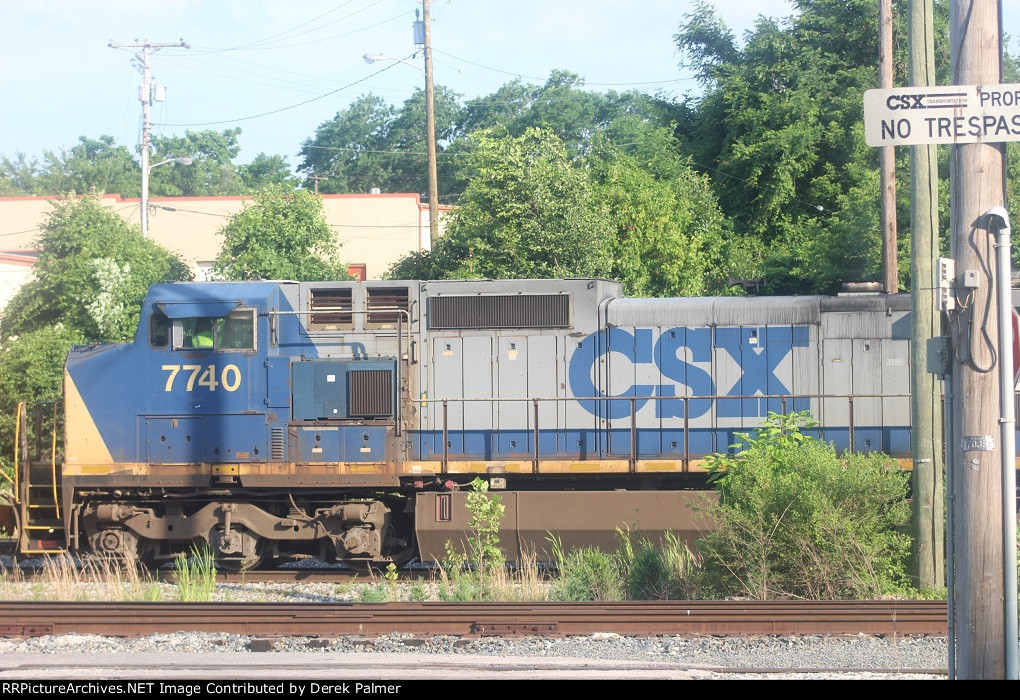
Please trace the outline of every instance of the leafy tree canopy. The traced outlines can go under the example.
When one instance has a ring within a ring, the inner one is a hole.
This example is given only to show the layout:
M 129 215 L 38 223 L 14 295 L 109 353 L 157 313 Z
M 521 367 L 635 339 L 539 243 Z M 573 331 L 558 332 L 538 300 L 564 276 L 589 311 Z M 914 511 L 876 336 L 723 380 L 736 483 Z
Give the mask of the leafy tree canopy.
M 598 197 L 605 207 L 612 232 L 612 263 L 610 276 L 622 282 L 628 294 L 636 296 L 679 296 L 728 293 L 723 272 L 725 242 L 729 237 L 729 225 L 718 205 L 709 179 L 691 169 L 688 158 L 681 154 L 666 127 L 652 127 L 637 118 L 624 118 L 617 121 L 612 129 L 597 136 L 589 163 Z
M 285 190 L 294 190 L 300 185 L 300 179 L 294 175 L 286 159 L 278 154 L 270 156 L 261 151 L 250 164 L 238 166 L 238 174 L 245 192 L 256 192 L 267 187 L 275 186 Z
M 241 132 L 240 127 L 219 132 L 208 130 L 198 132 L 186 131 L 184 136 L 158 136 L 152 139 L 153 152 L 150 157 L 150 164 L 154 165 L 168 159 L 188 156 L 194 160 L 190 165 L 168 163 L 152 169 L 150 177 L 150 194 L 154 196 L 218 196 L 243 194 L 244 188 L 233 161 L 241 151 L 236 138 Z
M 314 136 L 304 142 L 299 155 L 303 158 L 298 170 L 309 175 L 327 179 L 319 180 L 319 191 L 323 193 L 369 192 L 373 187 L 389 192 L 426 192 L 427 176 L 425 93 L 418 89 L 399 110 L 371 94 L 361 96 L 349 107 L 318 127 Z M 444 142 L 450 139 L 461 111 L 457 94 L 442 86 L 436 86 L 434 98 L 437 150 L 440 158 Z M 312 180 L 308 180 L 305 187 L 313 190 Z M 448 191 L 444 181 L 440 187 L 440 191 Z
M 137 197 L 140 193 L 140 168 L 127 148 L 123 146 L 115 146 L 113 137 L 105 135 L 93 140 L 81 135 L 78 144 L 68 151 L 44 151 L 42 165 L 34 158 L 30 160 L 24 153 L 17 153 L 13 161 L 4 156 L 0 162 L 0 193 L 7 195 L 36 195 L 69 193 L 113 193 Z
M 33 270 L 34 278 L 21 287 L 0 318 L 0 337 L 7 339 L 58 324 L 89 341 L 124 342 L 132 338 L 138 321 L 141 303 L 149 286 L 160 281 L 191 279 L 190 269 L 179 258 L 141 235 L 140 230 L 103 206 L 98 197 L 85 196 L 57 201 L 37 241 L 38 258 Z
M 17 403 L 24 401 L 30 406 L 38 402 L 58 401 L 61 397 L 62 382 L 65 359 L 72 346 L 81 344 L 86 340 L 79 332 L 60 323 L 26 332 L 15 341 L 7 341 L 0 349 L 0 443 L 9 447 L 0 454 L 0 466 L 7 467 L 12 463 L 10 446 L 16 445 L 14 439 Z
M 214 265 L 214 274 L 222 279 L 235 280 L 307 280 L 348 279 L 347 268 L 340 260 L 338 240 L 324 217 L 321 198 L 306 191 L 286 192 L 280 187 L 269 187 L 254 196 L 253 202 L 232 218 L 220 232 L 224 238 L 223 246 Z
M 588 172 L 570 158 L 562 141 L 549 131 L 530 129 L 517 139 L 485 131 L 474 134 L 466 165 L 471 174 L 459 208 L 452 213 L 445 234 L 432 252 L 405 257 L 392 268 L 391 277 L 408 279 L 423 278 L 532 278 L 607 275 L 610 264 L 610 243 L 604 209 L 595 194 Z

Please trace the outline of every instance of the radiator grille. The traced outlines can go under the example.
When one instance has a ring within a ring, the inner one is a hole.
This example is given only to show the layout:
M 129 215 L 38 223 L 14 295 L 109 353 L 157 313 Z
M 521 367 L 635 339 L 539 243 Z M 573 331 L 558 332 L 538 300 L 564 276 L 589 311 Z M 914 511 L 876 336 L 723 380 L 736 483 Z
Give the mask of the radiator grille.
M 351 326 L 353 322 L 353 316 L 350 312 L 353 308 L 352 288 L 341 289 L 310 289 L 309 304 L 309 310 L 314 311 L 327 308 L 332 313 L 312 313 L 308 324 L 320 328 L 327 328 L 343 326 Z
M 347 374 L 348 384 L 348 416 L 353 417 L 364 418 L 393 416 L 392 370 L 352 370 Z
M 537 295 L 442 296 L 430 298 L 428 302 L 428 325 L 431 330 L 460 329 L 535 328 L 565 328 L 570 326 L 569 294 L 544 294 Z
M 366 291 L 367 297 L 366 303 L 368 312 L 367 324 L 396 327 L 400 314 L 396 311 L 374 311 L 374 309 L 386 308 L 407 310 L 409 305 L 408 289 L 404 287 L 367 287 Z
M 270 456 L 273 461 L 280 461 L 284 460 L 286 455 L 285 448 L 286 433 L 284 428 L 271 428 Z

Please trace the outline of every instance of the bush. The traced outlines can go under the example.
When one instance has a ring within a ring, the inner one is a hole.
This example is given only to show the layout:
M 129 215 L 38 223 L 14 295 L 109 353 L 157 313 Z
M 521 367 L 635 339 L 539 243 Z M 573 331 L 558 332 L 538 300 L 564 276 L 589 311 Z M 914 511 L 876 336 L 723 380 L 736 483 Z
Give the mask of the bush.
M 561 601 L 580 601 L 587 602 L 618 601 L 624 599 L 625 588 L 620 556 L 615 556 L 597 547 L 585 547 L 564 552 L 560 541 L 554 537 L 550 536 L 554 557 L 559 575 L 550 594 L 551 599 Z
M 642 536 L 635 541 L 630 532 L 620 531 L 622 545 L 619 554 L 624 574 L 627 597 L 632 600 L 677 600 L 698 598 L 698 581 L 700 569 L 700 560 L 679 537 L 670 532 L 665 533 L 662 543 L 658 546 Z
M 755 436 L 741 434 L 737 454 L 713 455 L 709 471 L 720 492 L 720 502 L 705 507 L 718 526 L 698 543 L 707 580 L 720 594 L 758 599 L 874 599 L 909 588 L 907 567 L 911 538 L 903 530 L 909 521 L 908 478 L 893 460 L 882 454 L 838 454 L 832 445 L 803 434 L 800 429 L 815 425 L 806 411 L 782 416 L 772 413 Z

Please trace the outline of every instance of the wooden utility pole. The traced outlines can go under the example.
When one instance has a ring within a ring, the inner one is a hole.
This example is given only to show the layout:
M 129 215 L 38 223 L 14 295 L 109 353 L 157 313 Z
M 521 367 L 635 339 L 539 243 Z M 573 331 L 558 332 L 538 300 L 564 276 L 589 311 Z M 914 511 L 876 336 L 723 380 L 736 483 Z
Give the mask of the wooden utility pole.
M 882 250 L 883 288 L 887 294 L 898 293 L 897 219 L 896 214 L 895 146 L 885 146 L 880 149 L 881 172 L 881 213 L 883 236 Z M 879 60 L 880 88 L 888 89 L 893 87 L 892 37 L 892 0 L 880 0 L 879 19 L 880 38 L 879 45 Z
M 436 248 L 439 234 L 438 219 L 438 193 L 434 96 L 432 49 L 431 44 L 430 0 L 423 0 L 424 44 L 424 57 L 426 92 L 426 118 L 428 169 L 428 186 L 430 233 L 431 248 Z
M 990 230 L 985 212 L 1004 203 L 1004 144 L 973 143 L 951 146 L 952 255 L 956 262 L 957 309 L 950 317 L 955 362 L 952 367 L 952 495 L 956 600 L 955 613 L 957 676 L 962 679 L 1005 679 L 1003 574 L 1001 447 L 998 435 L 999 380 L 996 363 L 1004 359 L 997 356 L 998 319 L 995 307 L 994 231 Z M 952 0 L 950 14 L 952 85 L 985 85 L 1001 83 L 999 0 Z
M 945 584 L 945 540 L 944 513 L 945 493 L 941 396 L 941 381 L 926 369 L 926 350 L 928 339 L 941 335 L 941 317 L 934 300 L 939 252 L 937 145 L 910 146 L 911 170 L 911 281 L 912 323 L 911 346 L 912 501 L 915 538 L 914 575 L 918 588 L 935 589 Z M 911 0 L 909 20 L 909 82 L 911 86 L 935 86 L 933 19 L 933 0 Z

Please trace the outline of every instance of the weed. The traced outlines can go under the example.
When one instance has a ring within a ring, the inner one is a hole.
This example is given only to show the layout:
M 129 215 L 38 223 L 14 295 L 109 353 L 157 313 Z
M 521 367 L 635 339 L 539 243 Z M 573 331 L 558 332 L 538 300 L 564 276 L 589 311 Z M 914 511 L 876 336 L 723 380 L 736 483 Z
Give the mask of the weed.
M 549 539 L 559 574 L 553 585 L 551 595 L 553 599 L 561 601 L 615 601 L 622 600 L 624 596 L 624 588 L 620 558 L 595 547 L 584 547 L 565 552 L 560 539 L 550 534 Z
M 429 592 L 427 587 L 421 583 L 415 583 L 410 586 L 408 592 L 408 597 L 411 602 L 426 602 L 429 598 Z
M 370 603 L 383 603 L 391 601 L 391 592 L 386 585 L 377 585 L 375 586 L 364 586 L 358 591 L 357 598 L 359 602 Z
M 178 599 L 183 602 L 207 602 L 211 599 L 216 586 L 216 571 L 212 552 L 206 547 L 200 547 L 193 544 L 190 557 L 184 554 L 178 555 L 175 565 L 175 581 L 178 592 Z

